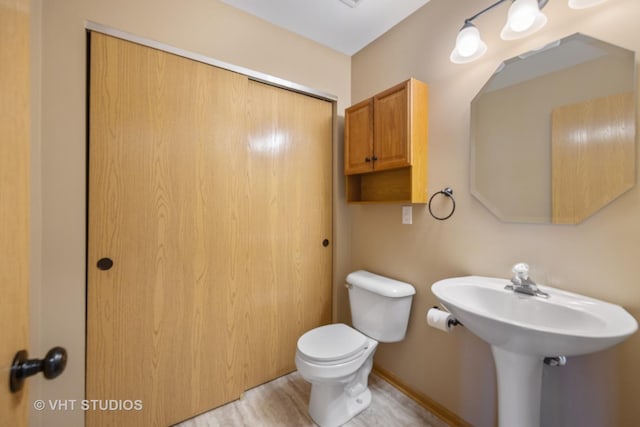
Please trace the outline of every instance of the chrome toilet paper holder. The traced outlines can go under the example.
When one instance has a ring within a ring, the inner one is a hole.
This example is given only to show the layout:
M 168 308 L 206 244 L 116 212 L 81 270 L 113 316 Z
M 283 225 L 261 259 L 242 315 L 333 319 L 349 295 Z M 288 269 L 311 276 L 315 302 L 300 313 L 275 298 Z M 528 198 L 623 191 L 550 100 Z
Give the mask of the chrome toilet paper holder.
M 447 326 L 451 327 L 454 326 L 464 326 L 461 322 L 454 317 L 453 317 L 447 322 Z M 442 308 L 436 305 L 435 304 L 432 308 L 448 312 L 448 310 Z

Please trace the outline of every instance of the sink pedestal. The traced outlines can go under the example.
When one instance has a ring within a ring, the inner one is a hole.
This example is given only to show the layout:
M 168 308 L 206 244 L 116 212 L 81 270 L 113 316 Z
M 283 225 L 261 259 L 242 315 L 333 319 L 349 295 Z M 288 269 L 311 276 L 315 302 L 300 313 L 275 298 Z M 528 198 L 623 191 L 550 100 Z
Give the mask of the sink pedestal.
M 492 345 L 492 351 L 496 368 L 498 392 L 499 427 L 540 427 L 540 412 L 543 363 L 543 358 L 538 356 L 514 353 Z

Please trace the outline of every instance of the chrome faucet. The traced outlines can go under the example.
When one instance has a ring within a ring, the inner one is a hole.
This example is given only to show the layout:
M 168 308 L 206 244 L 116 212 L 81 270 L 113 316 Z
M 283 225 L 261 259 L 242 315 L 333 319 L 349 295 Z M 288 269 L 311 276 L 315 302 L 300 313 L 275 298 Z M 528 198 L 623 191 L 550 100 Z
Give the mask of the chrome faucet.
M 534 281 L 532 281 L 529 276 L 529 266 L 525 263 L 518 263 L 513 266 L 512 271 L 514 275 L 511 279 L 511 284 L 505 286 L 505 289 L 515 291 L 513 292 L 534 296 L 538 296 L 544 298 L 549 298 L 549 294 L 540 290 Z

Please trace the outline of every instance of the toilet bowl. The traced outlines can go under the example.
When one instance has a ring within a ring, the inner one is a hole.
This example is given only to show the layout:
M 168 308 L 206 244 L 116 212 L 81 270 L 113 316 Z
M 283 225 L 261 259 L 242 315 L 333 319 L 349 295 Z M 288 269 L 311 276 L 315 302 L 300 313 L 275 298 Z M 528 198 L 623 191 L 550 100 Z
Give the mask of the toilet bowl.
M 334 324 L 313 329 L 302 336 L 298 342 L 295 362 L 301 376 L 312 384 L 311 394 L 308 411 L 314 422 L 323 427 L 340 426 L 368 407 L 371 401 L 371 395 L 367 385 L 368 378 L 373 362 L 373 355 L 378 344 L 376 340 L 371 339 L 345 324 Z
M 373 357 L 379 341 L 394 342 L 404 339 L 407 327 L 412 297 L 416 291 L 411 285 L 362 270 L 347 275 L 347 284 L 354 328 L 341 323 L 318 327 L 302 335 L 298 340 L 295 362 L 300 375 L 312 385 L 308 411 L 314 422 L 322 427 L 335 427 L 345 423 L 368 407 L 371 402 L 371 393 L 368 387 L 368 378 L 373 365 Z

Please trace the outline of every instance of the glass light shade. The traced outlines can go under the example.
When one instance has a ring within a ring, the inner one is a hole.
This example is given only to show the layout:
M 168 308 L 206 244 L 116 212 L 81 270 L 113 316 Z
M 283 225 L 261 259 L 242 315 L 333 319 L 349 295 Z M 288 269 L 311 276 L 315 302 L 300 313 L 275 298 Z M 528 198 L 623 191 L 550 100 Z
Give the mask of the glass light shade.
M 569 0 L 569 7 L 573 9 L 583 9 L 598 5 L 605 2 L 607 0 Z
M 456 40 L 456 44 L 450 56 L 451 61 L 458 64 L 470 62 L 477 59 L 485 53 L 487 49 L 486 44 L 481 39 L 478 29 L 473 24 L 465 24 L 458 34 Z
M 478 49 L 480 42 L 480 36 L 479 31 L 476 26 L 471 25 L 469 26 L 465 26 L 458 34 L 456 40 L 456 48 L 459 54 L 464 57 L 468 57 L 474 54 Z
M 548 20 L 545 14 L 540 11 L 536 0 L 532 0 L 535 4 L 536 11 L 533 17 L 533 22 L 529 26 L 529 27 L 521 31 L 513 31 L 511 23 L 511 16 L 507 21 L 501 32 L 501 38 L 504 40 L 513 40 L 526 37 L 536 32 L 545 26 Z M 523 0 L 516 0 L 512 6 L 515 6 L 517 2 Z
M 507 24 L 513 32 L 522 32 L 528 30 L 533 25 L 537 15 L 540 11 L 537 0 L 515 0 L 508 11 L 508 17 Z

